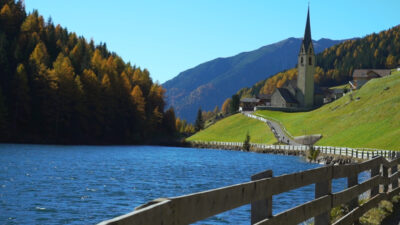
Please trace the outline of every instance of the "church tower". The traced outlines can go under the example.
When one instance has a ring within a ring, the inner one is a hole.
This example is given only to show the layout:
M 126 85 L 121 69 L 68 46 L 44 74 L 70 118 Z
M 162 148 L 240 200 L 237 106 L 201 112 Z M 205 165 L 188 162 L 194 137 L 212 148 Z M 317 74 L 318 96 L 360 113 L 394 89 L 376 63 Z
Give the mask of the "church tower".
M 309 108 L 314 107 L 314 83 L 315 61 L 315 56 L 312 42 L 311 33 L 310 20 L 309 11 L 309 7 L 308 10 L 307 19 L 304 36 L 301 46 L 300 51 L 298 58 L 298 74 L 297 83 L 298 93 L 296 93 L 297 100 L 300 104 L 300 107 Z

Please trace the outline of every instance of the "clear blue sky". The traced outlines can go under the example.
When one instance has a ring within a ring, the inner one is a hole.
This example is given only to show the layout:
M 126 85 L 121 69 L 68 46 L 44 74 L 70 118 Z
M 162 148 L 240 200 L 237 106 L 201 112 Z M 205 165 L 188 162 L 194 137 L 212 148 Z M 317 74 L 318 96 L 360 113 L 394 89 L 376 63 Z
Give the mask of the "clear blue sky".
M 174 77 L 180 72 L 217 57 L 228 57 L 244 51 L 249 51 L 291 37 L 301 37 L 304 33 L 308 0 L 167 0 L 116 0 L 112 1 L 98 0 L 25 0 L 26 9 L 29 13 L 34 9 L 38 9 L 40 14 L 44 15 L 46 19 L 51 16 L 54 22 L 88 39 L 93 38 L 97 44 L 101 42 L 106 42 L 109 49 L 117 53 L 125 60 L 149 70 L 154 80 L 161 83 Z M 332 1 L 318 0 L 312 0 L 310 7 L 312 38 L 317 39 L 323 38 L 342 39 L 364 36 L 371 33 L 387 29 L 400 24 L 400 0 L 336 0 Z

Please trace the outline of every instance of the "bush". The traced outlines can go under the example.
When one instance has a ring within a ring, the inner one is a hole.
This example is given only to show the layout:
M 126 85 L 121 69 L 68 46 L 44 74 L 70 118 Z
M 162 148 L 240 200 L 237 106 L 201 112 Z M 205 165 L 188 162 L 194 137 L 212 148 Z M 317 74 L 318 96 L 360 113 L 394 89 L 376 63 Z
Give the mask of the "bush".
M 243 144 L 243 149 L 247 151 L 251 150 L 250 149 L 250 137 L 249 132 L 247 132 L 246 137 Z

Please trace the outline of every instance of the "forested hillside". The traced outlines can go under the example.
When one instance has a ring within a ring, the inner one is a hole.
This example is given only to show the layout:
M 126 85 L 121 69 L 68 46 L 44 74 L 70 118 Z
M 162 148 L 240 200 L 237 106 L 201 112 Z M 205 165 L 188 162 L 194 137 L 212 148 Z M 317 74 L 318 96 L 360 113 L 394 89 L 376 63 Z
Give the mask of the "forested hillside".
M 258 81 L 269 77 L 281 71 L 291 68 L 296 65 L 298 52 L 300 48 L 301 38 L 288 38 L 288 39 L 262 47 L 253 51 L 244 52 L 234 56 L 225 58 L 218 58 L 201 64 L 188 70 L 182 72 L 177 76 L 163 84 L 163 87 L 167 89 L 166 95 L 169 104 L 173 106 L 179 116 L 190 121 L 194 121 L 196 112 L 200 106 L 205 111 L 213 110 L 216 105 L 221 105 L 225 99 L 243 87 L 252 85 Z M 315 50 L 318 53 L 329 47 L 342 42 L 339 40 L 321 39 L 313 42 Z
M 400 64 L 400 25 L 388 30 L 383 31 L 378 34 L 372 34 L 360 39 L 349 40 L 337 45 L 332 46 L 316 56 L 317 66 L 314 77 L 316 83 L 321 86 L 333 86 L 345 83 L 352 79 L 352 74 L 354 69 L 369 68 L 383 69 L 384 68 L 393 68 Z M 240 96 L 250 96 L 258 94 L 265 94 L 272 93 L 276 87 L 281 87 L 286 81 L 297 77 L 297 69 L 295 68 L 277 74 L 265 80 L 259 82 L 250 88 L 243 88 L 238 92 Z
M 0 0 L 0 141 L 47 143 L 92 143 L 99 144 L 116 143 L 120 144 L 131 143 L 141 143 L 156 139 L 166 134 L 174 134 L 176 129 L 175 118 L 173 108 L 165 111 L 164 90 L 159 84 L 153 82 L 148 71 L 124 62 L 119 56 L 107 50 L 106 44 L 95 45 L 93 40 L 87 41 L 84 37 L 80 37 L 59 25 L 55 26 L 50 19 L 46 21 L 36 10 L 27 15 L 22 1 L 6 0 Z

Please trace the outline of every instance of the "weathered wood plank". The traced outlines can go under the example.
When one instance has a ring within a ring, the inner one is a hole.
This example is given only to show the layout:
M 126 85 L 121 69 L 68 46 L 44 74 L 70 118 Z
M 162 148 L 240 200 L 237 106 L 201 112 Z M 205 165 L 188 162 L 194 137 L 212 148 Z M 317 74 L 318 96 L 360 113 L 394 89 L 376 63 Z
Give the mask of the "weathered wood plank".
M 330 195 L 332 190 L 332 180 L 327 180 L 325 181 L 324 181 L 316 183 L 315 188 L 315 198 L 317 199 L 321 197 L 326 195 Z M 331 207 L 328 207 L 330 208 L 326 211 L 325 211 L 322 213 L 315 216 L 315 225 L 326 225 L 330 224 L 330 211 Z M 330 206 L 332 205 L 331 203 Z
M 349 176 L 347 179 L 347 187 L 350 188 L 354 186 L 358 185 L 358 173 L 357 175 Z M 349 210 L 352 210 L 358 206 L 358 195 L 352 197 L 355 197 L 353 198 L 349 201 Z
M 380 165 L 382 158 L 383 157 L 379 157 L 357 164 L 350 164 L 344 165 L 334 166 L 333 173 L 333 177 L 334 179 L 352 176 L 354 176 L 361 172 L 368 170 L 372 168 Z
M 284 175 L 276 177 L 264 179 L 246 183 L 218 189 L 192 194 L 171 199 L 173 200 L 175 208 L 175 212 L 181 221 L 185 223 L 191 223 L 217 214 L 252 202 L 261 200 L 269 197 L 278 194 L 311 184 L 328 179 L 330 179 L 332 172 L 332 166 L 328 166 L 296 173 Z
M 386 194 L 382 193 L 375 196 L 368 201 L 362 205 L 356 208 L 341 218 L 332 225 L 344 225 L 353 224 L 353 222 L 357 220 L 366 212 L 370 209 L 377 206 L 379 202 L 386 199 L 387 198 Z
M 173 211 L 172 206 L 170 200 L 166 200 L 159 203 L 155 204 L 149 206 L 133 212 L 99 223 L 99 225 L 134 225 L 153 224 L 157 225 L 166 224 L 176 224 L 169 219 Z
M 326 213 L 332 206 L 336 206 L 356 197 L 371 188 L 371 199 L 363 205 L 356 208 L 336 223 L 334 224 L 346 224 L 350 221 L 354 221 L 359 217 L 367 210 L 377 205 L 379 201 L 400 192 L 400 188 L 395 188 L 393 191 L 386 194 L 378 194 L 377 189 L 379 184 L 389 184 L 397 181 L 400 173 L 396 172 L 387 178 L 387 170 L 383 169 L 384 177 L 379 177 L 379 168 L 382 164 L 385 169 L 396 166 L 400 162 L 400 158 L 389 162 L 382 157 L 378 157 L 359 164 L 355 164 L 334 166 L 328 166 L 291 174 L 286 174 L 281 176 L 270 178 L 264 178 L 266 173 L 254 175 L 253 181 L 192 194 L 168 199 L 163 199 L 153 202 L 150 206 L 145 205 L 140 209 L 131 213 L 100 223 L 101 225 L 150 224 L 169 224 L 174 225 L 189 224 L 246 204 L 262 201 L 266 209 L 262 218 L 272 216 L 272 207 L 270 203 L 272 196 L 308 185 L 316 183 L 316 199 L 305 204 L 301 205 L 279 214 L 271 218 L 263 220 L 256 224 L 296 224 L 316 215 L 316 224 L 318 224 L 319 217 L 324 224 L 328 224 Z M 340 178 L 342 177 L 349 177 L 349 188 L 341 192 L 330 195 L 329 186 L 332 178 Z M 356 178 L 357 174 L 366 170 L 371 170 L 372 179 L 357 185 Z
M 262 200 L 256 201 L 251 203 L 251 224 L 253 224 L 262 220 L 266 218 L 268 218 L 272 217 L 272 196 Z M 272 170 L 268 170 L 251 176 L 251 181 L 267 178 L 269 178 L 273 176 L 273 174 Z
M 344 204 L 348 202 L 352 199 L 358 196 L 372 188 L 378 185 L 382 182 L 382 180 L 380 176 L 376 176 L 362 183 L 352 187 L 336 193 L 332 195 L 332 207 L 335 207 L 341 204 Z
M 269 219 L 263 220 L 255 225 L 293 225 L 298 224 L 310 218 L 320 214 L 330 209 L 331 197 L 329 194 L 320 198 L 311 201 L 304 204 L 288 210 L 277 215 Z

